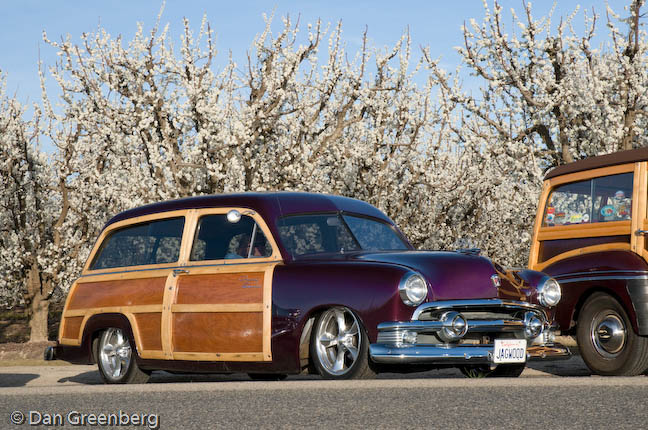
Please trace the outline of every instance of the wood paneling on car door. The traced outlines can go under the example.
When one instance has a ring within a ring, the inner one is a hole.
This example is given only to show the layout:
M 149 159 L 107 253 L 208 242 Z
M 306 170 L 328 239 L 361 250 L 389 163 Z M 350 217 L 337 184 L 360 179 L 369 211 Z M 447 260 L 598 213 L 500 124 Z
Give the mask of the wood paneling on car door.
M 170 307 L 169 324 L 171 333 L 167 341 L 173 359 L 181 360 L 234 361 L 271 361 L 270 341 L 272 272 L 278 262 L 274 262 L 245 264 L 230 263 L 196 267 L 186 267 L 188 273 L 182 274 L 177 277 L 175 297 Z

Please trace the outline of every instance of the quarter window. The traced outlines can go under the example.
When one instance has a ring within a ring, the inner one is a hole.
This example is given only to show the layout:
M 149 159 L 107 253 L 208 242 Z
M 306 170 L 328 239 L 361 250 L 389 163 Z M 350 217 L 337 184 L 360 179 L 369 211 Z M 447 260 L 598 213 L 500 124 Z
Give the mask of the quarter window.
M 122 228 L 111 232 L 104 240 L 91 265 L 91 270 L 144 265 L 172 263 L 178 261 L 185 218 L 179 217 L 142 223 Z
M 272 248 L 269 242 L 256 222 L 249 216 L 244 216 L 236 223 L 228 222 L 226 213 L 202 216 L 199 221 L 190 257 L 191 261 L 230 259 L 261 258 L 271 256 Z
M 623 173 L 566 184 L 556 187 L 550 195 L 546 207 L 543 222 L 543 226 L 554 226 L 627 220 L 631 219 L 633 180 L 633 173 Z
M 360 217 L 345 215 L 343 217 L 354 236 L 358 241 L 363 250 L 404 250 L 408 249 L 404 242 L 396 233 L 392 227 L 387 224 Z

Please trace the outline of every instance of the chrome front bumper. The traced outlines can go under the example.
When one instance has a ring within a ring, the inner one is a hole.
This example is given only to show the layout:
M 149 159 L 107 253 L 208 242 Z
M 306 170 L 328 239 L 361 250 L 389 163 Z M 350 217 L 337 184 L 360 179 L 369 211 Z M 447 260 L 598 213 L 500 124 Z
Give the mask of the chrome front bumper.
M 373 362 L 390 364 L 493 364 L 494 338 L 508 338 L 527 339 L 527 360 L 565 359 L 570 357 L 569 349 L 553 341 L 553 329 L 543 308 L 529 303 L 496 299 L 486 300 L 464 300 L 431 302 L 420 305 L 415 311 L 411 321 L 384 322 L 378 325 L 378 338 L 376 343 L 370 345 L 370 355 Z M 443 317 L 449 313 L 461 315 L 466 326 L 461 332 L 461 337 L 452 342 L 442 341 L 444 330 L 452 330 L 451 323 Z M 539 335 L 530 338 L 528 330 L 530 316 L 536 316 L 536 324 L 541 323 L 542 329 Z M 479 340 L 489 339 L 483 343 Z

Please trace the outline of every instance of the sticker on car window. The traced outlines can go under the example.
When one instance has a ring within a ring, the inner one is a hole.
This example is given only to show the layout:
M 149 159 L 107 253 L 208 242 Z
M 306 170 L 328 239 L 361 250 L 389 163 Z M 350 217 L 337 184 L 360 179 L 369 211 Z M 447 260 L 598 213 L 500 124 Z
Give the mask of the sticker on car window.
M 600 212 L 603 217 L 612 217 L 614 216 L 616 211 L 615 210 L 614 206 L 610 205 L 606 205 L 601 208 Z

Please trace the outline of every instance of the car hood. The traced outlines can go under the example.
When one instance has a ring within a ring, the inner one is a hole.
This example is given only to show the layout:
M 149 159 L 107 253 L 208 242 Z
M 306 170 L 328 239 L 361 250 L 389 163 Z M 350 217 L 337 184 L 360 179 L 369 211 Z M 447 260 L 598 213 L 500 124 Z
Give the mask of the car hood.
M 352 260 L 368 261 L 395 264 L 408 267 L 422 274 L 427 280 L 430 286 L 432 300 L 475 299 L 498 298 L 498 289 L 491 278 L 498 273 L 489 259 L 476 255 L 468 255 L 456 252 L 426 251 L 406 251 L 404 252 L 382 252 L 357 254 L 351 257 Z

